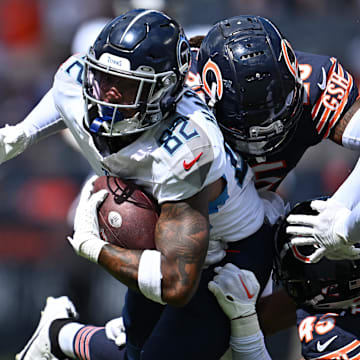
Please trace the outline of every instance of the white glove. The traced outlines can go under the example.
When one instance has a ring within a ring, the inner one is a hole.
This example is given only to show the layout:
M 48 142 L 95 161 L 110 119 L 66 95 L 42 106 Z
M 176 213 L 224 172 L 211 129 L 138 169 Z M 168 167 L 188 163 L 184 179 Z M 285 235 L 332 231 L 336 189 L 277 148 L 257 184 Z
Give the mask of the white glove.
M 29 143 L 29 138 L 26 134 L 21 124 L 13 126 L 6 125 L 0 129 L 0 164 L 16 156 L 24 151 L 27 147 Z
M 330 251 L 332 250 L 326 250 L 324 254 L 325 257 L 331 260 L 356 260 L 360 259 L 360 249 L 352 245 L 349 245 L 338 248 L 337 250 Z
M 318 211 L 319 215 L 312 215 L 292 214 L 287 217 L 287 222 L 292 225 L 286 228 L 287 233 L 294 236 L 291 240 L 291 244 L 296 246 L 309 245 L 314 245 L 318 248 L 309 257 L 309 261 L 313 263 L 317 262 L 324 256 L 330 258 L 335 255 L 339 259 L 360 256 L 360 249 L 356 249 L 344 236 L 344 223 L 351 211 L 335 201 L 330 199 L 326 201 L 320 200 L 313 200 L 310 205 L 312 209 Z
M 255 276 L 251 271 L 240 269 L 234 265 L 229 263 L 222 267 L 218 267 L 214 270 L 217 274 L 214 278 L 208 285 L 209 290 L 213 293 L 224 312 L 231 320 L 232 332 L 232 336 L 241 337 L 253 335 L 260 330 L 256 313 L 255 305 L 260 290 L 260 286 Z
M 117 346 L 120 347 L 125 345 L 126 343 L 126 335 L 125 328 L 122 317 L 117 318 L 113 319 L 106 323 L 105 328 L 105 332 L 108 339 L 114 341 Z
M 100 252 L 103 246 L 108 243 L 100 239 L 98 220 L 97 210 L 108 194 L 107 190 L 103 189 L 92 195 L 93 184 L 97 176 L 92 176 L 85 184 L 82 190 L 79 203 L 75 213 L 74 228 L 74 233 L 72 238 L 68 237 L 70 243 L 78 255 L 82 256 L 92 261 L 97 263 Z

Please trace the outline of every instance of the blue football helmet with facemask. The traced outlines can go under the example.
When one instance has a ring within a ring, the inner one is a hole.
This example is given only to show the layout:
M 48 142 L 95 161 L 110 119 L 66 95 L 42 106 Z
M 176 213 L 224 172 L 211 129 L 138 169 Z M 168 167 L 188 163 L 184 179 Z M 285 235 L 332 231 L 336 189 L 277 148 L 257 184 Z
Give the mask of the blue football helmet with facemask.
M 152 127 L 161 121 L 163 116 L 180 97 L 183 91 L 183 86 L 190 64 L 190 48 L 181 26 L 173 19 L 161 12 L 153 10 L 137 9 L 128 12 L 114 19 L 106 25 L 85 57 L 85 66 L 83 88 L 83 93 L 85 100 L 85 123 L 91 133 L 101 136 L 111 138 L 137 134 Z
M 300 77 L 300 72 L 295 54 L 287 40 L 283 37 L 278 29 L 267 19 L 257 16 L 238 16 L 216 23 L 208 33 L 202 42 L 198 56 L 198 70 L 205 90 L 210 99 L 209 105 L 214 107 L 217 119 L 226 140 L 235 150 L 248 157 L 264 156 L 277 150 L 289 139 L 302 113 L 303 87 Z

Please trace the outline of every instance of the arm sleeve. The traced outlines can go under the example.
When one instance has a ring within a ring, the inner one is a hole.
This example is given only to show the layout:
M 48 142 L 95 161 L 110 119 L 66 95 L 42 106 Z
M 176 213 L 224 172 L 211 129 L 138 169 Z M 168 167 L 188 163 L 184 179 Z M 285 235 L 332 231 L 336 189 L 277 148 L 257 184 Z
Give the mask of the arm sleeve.
M 23 129 L 29 141 L 28 146 L 46 137 L 66 128 L 65 124 L 61 118 L 59 112 L 57 111 L 53 97 L 52 89 L 50 89 L 33 109 L 21 123 Z
M 345 221 L 343 227 L 344 235 L 347 240 L 348 241 L 353 244 L 358 243 L 360 243 L 360 204 L 358 204 L 352 211 Z
M 56 109 L 52 94 L 52 90 L 50 90 L 24 120 L 15 125 L 10 126 L 7 124 L 2 128 L 0 130 L 0 164 L 11 159 L 25 151 L 29 146 L 38 141 L 65 128 L 65 125 Z
M 360 189 L 359 185 L 360 173 L 360 158 L 352 172 L 334 194 L 332 197 L 332 199 L 342 204 L 349 209 L 353 209 L 360 201 Z
M 272 360 L 265 346 L 264 338 L 260 329 L 258 332 L 250 336 L 240 338 L 231 336 L 230 340 L 230 344 L 232 351 L 232 360 Z
M 239 318 L 231 320 L 231 330 L 230 345 L 232 352 L 232 360 L 272 360 L 266 348 L 263 335 L 259 325 L 257 314 L 256 313 L 249 316 Z
M 352 116 L 345 129 L 342 136 L 342 142 L 343 146 L 352 150 L 360 150 L 360 109 L 358 109 Z

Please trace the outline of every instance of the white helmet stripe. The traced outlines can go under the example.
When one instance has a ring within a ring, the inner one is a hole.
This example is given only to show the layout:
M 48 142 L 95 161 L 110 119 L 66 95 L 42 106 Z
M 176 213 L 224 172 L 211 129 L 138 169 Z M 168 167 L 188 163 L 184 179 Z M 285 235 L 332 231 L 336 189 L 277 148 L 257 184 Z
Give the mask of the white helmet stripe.
M 124 32 L 121 38 L 120 42 L 122 42 L 127 34 L 131 29 L 131 28 L 139 19 L 148 14 L 153 12 L 157 12 L 158 14 L 158 11 L 150 10 L 146 10 L 135 17 L 130 23 L 127 28 Z

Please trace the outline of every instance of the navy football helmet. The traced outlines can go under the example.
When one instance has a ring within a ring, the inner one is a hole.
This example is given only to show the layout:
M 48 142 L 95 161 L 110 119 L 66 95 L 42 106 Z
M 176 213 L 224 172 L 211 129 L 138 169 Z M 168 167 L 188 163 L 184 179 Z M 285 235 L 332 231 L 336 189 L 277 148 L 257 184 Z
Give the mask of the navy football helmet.
M 202 42 L 198 56 L 198 69 L 205 90 L 210 99 L 209 105 L 214 107 L 217 119 L 226 140 L 236 151 L 248 156 L 264 156 L 278 149 L 291 134 L 302 112 L 303 88 L 296 56 L 289 43 L 269 20 L 260 16 L 238 16 L 216 23 L 208 33 Z
M 182 96 L 184 81 L 190 65 L 190 48 L 181 26 L 173 19 L 161 12 L 153 10 L 135 9 L 117 17 L 106 25 L 85 57 L 85 66 L 83 86 L 83 93 L 85 100 L 85 122 L 91 132 L 104 137 L 112 137 L 134 135 L 152 127 L 161 121 L 165 112 Z
M 308 256 L 314 252 L 316 248 L 312 245 L 295 246 L 290 243 L 291 236 L 286 233 L 287 221 L 285 219 L 280 222 L 275 234 L 275 267 L 274 274 L 275 280 L 279 282 L 299 306 L 309 306 L 315 309 L 345 309 L 349 307 L 354 303 L 360 300 L 360 260 L 330 260 L 324 257 L 317 263 L 309 263 Z M 310 205 L 311 201 L 305 201 L 295 206 L 289 214 L 296 214 L 317 215 L 316 211 L 312 209 Z

